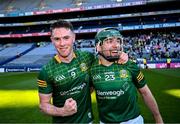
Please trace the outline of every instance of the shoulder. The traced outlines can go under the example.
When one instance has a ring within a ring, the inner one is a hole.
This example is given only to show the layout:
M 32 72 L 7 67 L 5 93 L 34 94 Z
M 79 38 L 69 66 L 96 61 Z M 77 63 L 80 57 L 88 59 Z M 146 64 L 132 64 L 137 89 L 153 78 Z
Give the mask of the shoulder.
M 43 65 L 41 70 L 45 71 L 48 70 L 54 66 L 56 62 L 54 57 L 53 57 L 47 62 L 49 63 L 47 63 L 44 65 Z
M 130 60 L 125 64 L 126 67 L 127 65 L 127 67 L 131 72 L 135 71 L 139 71 L 140 69 L 135 62 L 134 62 Z
M 129 67 L 137 66 L 137 65 L 134 61 L 130 60 L 129 60 L 124 64 L 122 65 Z
M 99 68 L 101 64 L 100 65 L 98 57 L 94 57 L 94 59 L 92 63 L 91 70 L 93 70 Z
M 88 63 L 92 63 L 94 60 L 94 54 L 90 53 L 91 52 L 81 51 L 77 50 L 76 52 L 75 50 L 75 54 L 77 58 L 78 60 L 79 58 L 79 61 L 87 62 Z
M 52 70 L 53 70 L 57 67 L 55 66 L 57 62 L 56 61 L 54 58 L 55 57 L 51 58 L 48 62 L 48 63 L 43 66 L 42 67 L 39 73 L 39 78 L 43 78 L 41 77 L 46 78 L 47 78 L 54 73 L 53 72 Z
M 75 53 L 76 54 L 82 56 L 94 56 L 92 53 L 85 51 L 76 50 Z

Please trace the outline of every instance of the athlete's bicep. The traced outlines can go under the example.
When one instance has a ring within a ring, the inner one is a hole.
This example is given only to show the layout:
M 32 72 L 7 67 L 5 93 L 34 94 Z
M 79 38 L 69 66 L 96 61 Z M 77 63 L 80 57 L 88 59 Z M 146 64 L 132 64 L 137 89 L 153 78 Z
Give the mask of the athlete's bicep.
M 48 94 L 39 93 L 39 96 L 40 104 L 46 103 L 50 103 L 52 97 L 52 93 Z

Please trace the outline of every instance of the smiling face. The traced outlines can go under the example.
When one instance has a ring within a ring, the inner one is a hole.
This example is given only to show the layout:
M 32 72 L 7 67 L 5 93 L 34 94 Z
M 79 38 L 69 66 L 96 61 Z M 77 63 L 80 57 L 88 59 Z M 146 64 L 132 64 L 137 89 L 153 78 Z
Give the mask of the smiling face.
M 101 55 L 106 59 L 109 61 L 113 60 L 111 61 L 113 61 L 120 58 L 119 57 L 119 56 L 123 50 L 122 49 L 121 44 L 122 46 L 122 38 L 116 37 L 110 37 L 105 39 L 104 39 L 102 43 L 97 46 L 97 50 L 100 54 Z
M 102 53 L 106 56 L 119 56 L 120 47 L 121 39 L 116 37 L 110 37 L 112 38 L 108 38 L 104 40 L 101 46 L 101 48 L 100 52 L 104 52 Z
M 122 36 L 117 28 L 113 28 L 113 27 L 111 28 L 107 28 L 103 29 L 98 32 L 97 33 L 95 37 L 96 47 L 96 49 L 99 55 L 105 59 L 110 62 L 113 62 L 118 60 L 120 55 L 123 50 L 123 40 Z
M 58 27 L 60 28 L 56 28 L 52 30 L 51 39 L 51 40 L 57 51 L 59 56 L 62 60 L 62 58 L 67 58 L 71 56 L 72 56 L 73 52 L 73 44 L 75 40 L 75 35 L 70 29 L 62 27 Z

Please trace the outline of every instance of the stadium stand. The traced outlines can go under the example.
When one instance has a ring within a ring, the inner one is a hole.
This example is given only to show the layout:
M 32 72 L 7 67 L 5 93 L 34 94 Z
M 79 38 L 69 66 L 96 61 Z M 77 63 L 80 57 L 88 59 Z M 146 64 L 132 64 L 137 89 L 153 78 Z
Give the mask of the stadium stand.
M 94 46 L 95 46 L 94 39 L 95 33 L 102 28 L 109 27 L 115 27 L 120 30 L 124 37 L 124 47 L 131 59 L 139 60 L 141 64 L 144 58 L 146 58 L 148 63 L 157 63 L 161 62 L 165 63 L 166 59 L 170 57 L 173 62 L 179 63 L 180 59 L 180 46 L 179 44 L 180 40 L 179 36 L 180 18 L 179 16 L 180 12 L 179 5 L 180 7 L 180 1 L 174 0 L 68 0 L 35 0 L 37 1 L 30 0 L 26 1 L 20 0 L 0 0 L 0 39 L 1 43 L 0 50 L 1 60 L 4 60 L 3 56 L 9 58 L 15 56 L 17 59 L 9 59 L 12 60 L 1 65 L 2 68 L 10 66 L 31 66 L 38 65 L 39 68 L 50 59 L 54 55 L 55 51 L 50 43 L 49 34 L 50 36 L 49 27 L 55 20 L 62 18 L 70 21 L 73 23 L 77 36 L 77 40 L 74 45 L 75 49 L 83 50 L 95 53 Z M 39 47 L 35 46 L 29 50 L 24 47 L 24 49 L 18 51 L 18 45 L 24 43 L 31 45 L 37 44 L 42 43 Z M 4 44 L 16 44 L 8 48 L 4 48 Z M 26 53 L 16 57 L 16 53 L 22 53 L 25 49 Z M 7 50 L 9 52 L 7 57 Z
M 137 2 L 137 0 L 120 0 L 122 1 L 114 0 L 50 0 L 52 1 L 46 0 L 35 0 L 37 1 L 31 0 L 26 1 L 22 0 L 5 0 L 7 1 L 1 0 L 1 5 L 0 7 L 2 12 L 7 12 L 11 13 L 12 11 L 15 12 L 15 11 L 20 12 L 34 11 L 39 10 L 59 9 L 72 8 L 78 7 L 80 6 L 87 7 L 97 5 L 101 5 L 116 4 L 120 2 L 126 3 L 127 2 Z
M 30 51 L 26 54 L 4 65 L 7 66 L 26 66 L 31 65 L 29 66 L 38 65 L 44 65 L 49 59 L 53 57 L 55 53 L 55 49 L 54 49 L 53 45 L 47 42 L 48 43 L 42 43 L 37 47 L 34 49 Z
M 32 47 L 33 43 L 29 44 L 25 43 L 20 43 L 22 44 L 6 44 L 1 47 L 0 56 L 0 63 L 9 59 L 10 58 L 15 57 L 19 57 L 20 55 L 21 54 L 25 51 Z

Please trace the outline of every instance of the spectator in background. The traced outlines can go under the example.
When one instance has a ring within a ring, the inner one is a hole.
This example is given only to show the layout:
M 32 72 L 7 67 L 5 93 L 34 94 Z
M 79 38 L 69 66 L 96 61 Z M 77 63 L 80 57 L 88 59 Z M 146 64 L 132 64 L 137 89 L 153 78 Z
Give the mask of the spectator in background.
M 171 58 L 178 59 L 179 49 L 180 46 L 177 38 L 175 37 L 180 36 L 174 32 L 172 36 L 171 33 L 165 34 L 160 32 L 154 33 L 151 32 L 148 36 L 148 34 L 140 34 L 133 37 L 131 37 L 129 36 L 124 38 L 125 42 L 125 50 L 127 50 L 127 54 L 129 50 L 133 50 L 129 52 L 135 52 L 137 58 L 142 58 L 146 57 L 147 60 L 156 60 L 154 61 L 162 60 L 166 60 L 167 58 Z
M 91 123 L 93 120 L 91 106 L 91 100 L 89 82 L 89 75 L 88 73 L 94 58 L 93 54 L 87 52 L 75 51 L 73 49 L 73 44 L 75 41 L 75 34 L 71 23 L 63 20 L 59 20 L 51 25 L 51 40 L 57 51 L 57 55 L 45 65 L 43 67 L 39 74 L 38 79 L 38 87 L 39 91 L 40 107 L 41 111 L 49 115 L 53 116 L 53 123 Z M 118 61 L 120 64 L 126 62 L 127 58 L 126 54 L 121 54 L 121 58 L 126 58 Z M 53 103 L 51 103 L 51 98 L 53 99 Z
M 144 101 L 152 113 L 156 123 L 163 123 L 163 121 L 160 113 L 155 99 L 147 85 L 143 74 L 134 62 L 129 61 L 123 65 L 117 64 L 116 62 L 118 59 L 118 54 L 123 51 L 123 40 L 121 35 L 117 29 L 113 28 L 107 28 L 97 33 L 95 39 L 97 44 L 96 48 L 99 55 L 93 63 L 90 71 L 94 88 L 96 92 L 96 96 L 98 107 L 100 120 L 100 124 L 109 123 L 137 124 L 144 124 L 143 119 L 140 112 L 137 101 L 137 90 L 138 90 Z
M 148 69 L 147 62 L 146 58 L 143 58 L 143 62 L 145 70 L 146 69 Z
M 171 58 L 167 58 L 167 68 L 170 68 L 171 60 Z

